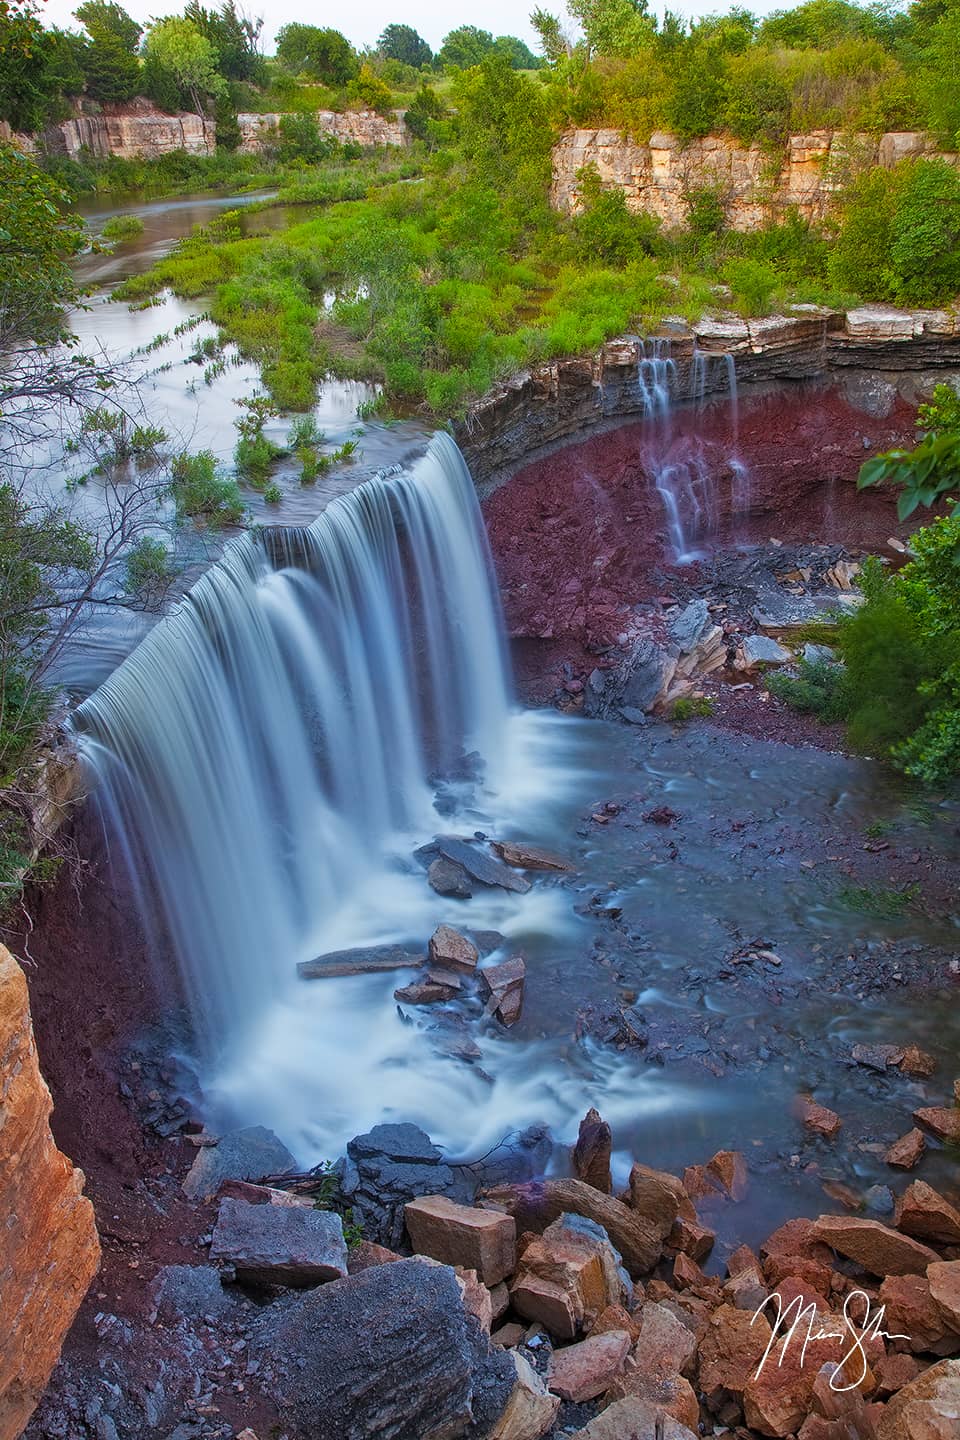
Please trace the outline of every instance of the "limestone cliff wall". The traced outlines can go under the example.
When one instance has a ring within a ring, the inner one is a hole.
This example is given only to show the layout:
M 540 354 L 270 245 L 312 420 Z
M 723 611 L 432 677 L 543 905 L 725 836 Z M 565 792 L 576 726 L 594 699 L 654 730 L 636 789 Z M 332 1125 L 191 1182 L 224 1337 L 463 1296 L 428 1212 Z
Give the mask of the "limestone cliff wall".
M 724 357 L 733 355 L 740 388 L 808 382 L 840 385 L 856 405 L 875 415 L 893 407 L 898 396 L 914 406 L 938 379 L 960 375 L 960 312 L 954 310 L 904 311 L 880 305 L 840 313 L 814 306 L 796 306 L 790 314 L 746 321 L 735 315 L 705 318 L 692 328 L 680 320 L 661 327 L 676 368 L 672 386 L 676 404 L 728 394 L 729 371 Z M 517 375 L 490 390 L 455 426 L 455 435 L 481 494 L 488 494 L 529 460 L 570 439 L 644 413 L 644 392 L 638 381 L 638 364 L 644 353 L 642 341 L 633 336 L 609 341 L 596 355 L 556 360 Z
M 49 1126 L 52 1099 L 39 1071 L 24 973 L 9 952 L 0 946 L 0 1317 L 0 1440 L 14 1440 L 21 1433 L 46 1384 L 79 1305 L 97 1269 L 100 1255 L 92 1205 L 82 1194 L 84 1176 L 56 1147 Z
M 891 167 L 906 157 L 937 153 L 931 138 L 920 132 L 893 132 L 879 138 L 825 130 L 790 137 L 782 159 L 773 160 L 760 146 L 745 147 L 728 137 L 710 136 L 684 147 L 671 133 L 654 133 L 647 144 L 638 144 L 622 131 L 611 129 L 570 129 L 554 147 L 551 201 L 556 209 L 575 214 L 580 207 L 579 169 L 594 164 L 605 187 L 623 189 L 629 210 L 657 215 L 667 228 L 682 228 L 687 218 L 689 193 L 705 186 L 716 187 L 724 203 L 730 228 L 748 232 L 791 205 L 811 221 L 823 219 L 853 167 L 875 164 Z M 943 157 L 960 165 L 960 154 Z
M 397 111 L 389 118 L 372 111 L 350 111 L 342 113 L 330 111 L 318 111 L 315 116 L 320 131 L 333 136 L 342 142 L 350 142 L 367 147 L 392 146 L 404 146 L 409 143 L 409 135 L 403 122 L 403 112 Z M 241 113 L 237 117 L 241 133 L 240 151 L 245 152 L 258 152 L 274 141 L 282 114 L 269 114 Z

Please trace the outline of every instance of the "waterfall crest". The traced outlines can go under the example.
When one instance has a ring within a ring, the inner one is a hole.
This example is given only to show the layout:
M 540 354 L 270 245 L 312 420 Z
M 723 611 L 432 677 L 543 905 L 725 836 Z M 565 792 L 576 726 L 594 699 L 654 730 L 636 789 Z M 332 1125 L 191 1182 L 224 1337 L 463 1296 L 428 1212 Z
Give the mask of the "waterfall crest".
M 401 834 L 438 828 L 431 779 L 468 751 L 478 751 L 490 773 L 503 753 L 510 685 L 498 605 L 478 504 L 464 461 L 452 439 L 440 433 L 407 473 L 375 477 L 333 502 L 309 528 L 288 534 L 245 534 L 229 544 L 222 558 L 74 715 L 79 744 L 92 771 L 108 837 L 133 877 L 146 876 L 139 898 L 146 921 L 156 907 L 176 954 L 201 1046 L 211 1060 L 235 1044 L 290 982 L 297 961 L 327 950 L 330 921 Z

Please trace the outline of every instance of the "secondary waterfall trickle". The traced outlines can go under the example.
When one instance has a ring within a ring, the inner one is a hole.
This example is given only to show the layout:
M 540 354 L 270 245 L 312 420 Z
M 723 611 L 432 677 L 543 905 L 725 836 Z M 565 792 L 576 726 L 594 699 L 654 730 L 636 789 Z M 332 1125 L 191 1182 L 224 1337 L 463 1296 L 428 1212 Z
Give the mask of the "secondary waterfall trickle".
M 209 1059 L 238 1043 L 289 983 L 297 962 L 335 946 L 336 917 L 368 880 L 400 833 L 437 828 L 430 778 L 471 750 L 483 756 L 490 784 L 503 753 L 510 687 L 496 594 L 476 496 L 454 441 L 441 433 L 407 473 L 373 478 L 334 502 L 310 527 L 273 543 L 268 535 L 242 535 L 112 676 L 76 711 L 75 722 L 112 846 L 126 858 L 131 876 L 145 875 L 141 906 L 148 921 L 155 908 L 176 952 L 199 1038 Z

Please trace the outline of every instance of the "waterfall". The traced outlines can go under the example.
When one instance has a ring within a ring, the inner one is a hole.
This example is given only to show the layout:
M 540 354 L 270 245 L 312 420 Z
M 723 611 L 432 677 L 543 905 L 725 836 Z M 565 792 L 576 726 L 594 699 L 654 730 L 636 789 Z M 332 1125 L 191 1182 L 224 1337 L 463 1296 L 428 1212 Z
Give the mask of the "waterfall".
M 148 924 L 155 905 L 175 951 L 202 1052 L 211 1060 L 238 1046 L 291 982 L 297 962 L 337 946 L 336 918 L 368 884 L 400 835 L 438 829 L 431 779 L 474 750 L 487 762 L 487 783 L 494 783 L 509 712 L 509 680 L 498 607 L 478 504 L 464 461 L 452 439 L 440 433 L 407 473 L 376 477 L 334 501 L 310 527 L 284 536 L 248 533 L 229 543 L 222 558 L 76 713 L 74 721 L 112 848 L 127 860 Z M 376 901 L 368 925 L 377 929 Z
M 730 352 L 712 353 L 695 349 L 691 373 L 691 388 L 694 404 L 698 409 L 706 403 L 710 364 L 713 360 L 723 369 L 723 387 L 727 392 L 732 435 L 732 448 L 728 463 L 731 474 L 731 511 L 734 517 L 743 517 L 749 513 L 752 502 L 751 476 L 749 468 L 739 455 L 739 401 L 735 357 Z

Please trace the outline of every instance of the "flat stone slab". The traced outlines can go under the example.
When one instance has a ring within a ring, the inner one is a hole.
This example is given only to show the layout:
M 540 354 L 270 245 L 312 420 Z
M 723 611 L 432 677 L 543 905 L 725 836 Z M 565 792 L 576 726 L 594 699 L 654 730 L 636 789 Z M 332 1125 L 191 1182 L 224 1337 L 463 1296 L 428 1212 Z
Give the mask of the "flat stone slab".
M 814 620 L 828 621 L 841 603 L 839 592 L 833 591 L 796 595 L 783 591 L 770 589 L 759 593 L 757 604 L 751 608 L 751 614 L 756 623 L 763 629 L 779 630 L 801 625 Z
M 503 888 L 517 893 L 527 893 L 531 888 L 531 881 L 505 864 L 457 837 L 449 836 L 437 836 L 435 843 L 442 856 L 459 865 L 474 879 L 487 886 Z
M 787 664 L 792 658 L 791 652 L 771 637 L 757 634 L 745 637 L 742 645 L 745 668 L 752 668 L 762 664 L 776 666 Z
M 386 972 L 401 969 L 416 968 L 423 964 L 424 954 L 399 945 L 379 945 L 331 952 L 297 965 L 298 974 L 304 979 L 337 977 Z
M 549 850 L 522 842 L 508 841 L 493 841 L 491 847 L 507 866 L 545 872 L 569 872 L 575 868 L 569 861 Z
M 347 1250 L 339 1214 L 314 1208 L 252 1204 L 229 1197 L 221 1201 L 209 1258 L 232 1265 L 239 1280 L 254 1283 L 303 1288 L 344 1277 L 347 1273 Z
M 427 1134 L 417 1126 L 409 1122 L 377 1124 L 367 1133 L 354 1137 L 347 1145 L 348 1154 L 355 1159 L 374 1157 L 386 1157 L 394 1161 L 407 1162 L 440 1163 L 443 1158 L 442 1151 L 434 1145 Z

